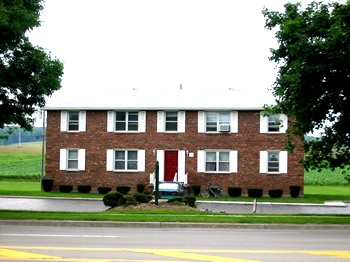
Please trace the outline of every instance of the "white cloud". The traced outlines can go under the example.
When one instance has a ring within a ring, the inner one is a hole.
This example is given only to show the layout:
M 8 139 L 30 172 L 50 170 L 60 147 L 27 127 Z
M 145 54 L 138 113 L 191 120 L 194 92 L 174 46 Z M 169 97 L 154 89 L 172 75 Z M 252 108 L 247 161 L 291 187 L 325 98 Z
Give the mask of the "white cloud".
M 45 49 L 64 62 L 64 73 L 61 90 L 55 93 L 52 99 L 61 100 L 74 96 L 89 95 L 93 96 L 97 91 L 107 94 L 112 90 L 130 90 L 134 88 L 141 90 L 167 90 L 178 89 L 180 84 L 186 89 L 199 91 L 203 90 L 234 89 L 249 92 L 267 93 L 275 78 L 273 62 L 268 62 L 269 48 L 277 45 L 272 32 L 264 29 L 264 18 L 261 12 L 264 6 L 272 10 L 281 9 L 286 1 L 264 0 L 239 1 L 225 0 L 75 0 L 47 0 L 42 16 L 42 25 L 30 34 L 31 41 Z

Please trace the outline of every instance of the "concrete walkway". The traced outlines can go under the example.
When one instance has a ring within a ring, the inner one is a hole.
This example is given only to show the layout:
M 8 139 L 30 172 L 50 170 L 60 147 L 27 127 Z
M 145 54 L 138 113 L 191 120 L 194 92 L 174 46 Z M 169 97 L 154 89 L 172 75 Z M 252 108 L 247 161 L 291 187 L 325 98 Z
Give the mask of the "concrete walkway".
M 21 210 L 44 211 L 61 211 L 92 212 L 97 212 L 107 210 L 109 207 L 104 206 L 102 199 L 91 199 L 85 198 L 81 199 L 73 198 L 52 198 L 28 197 L 0 196 L 0 210 Z M 350 214 L 350 203 L 339 201 L 330 201 L 323 204 L 277 203 L 263 202 L 257 204 L 256 213 L 265 214 Z M 196 202 L 198 209 L 205 211 L 212 212 L 239 213 L 252 213 L 253 209 L 253 203 L 245 202 L 210 201 L 198 201 Z

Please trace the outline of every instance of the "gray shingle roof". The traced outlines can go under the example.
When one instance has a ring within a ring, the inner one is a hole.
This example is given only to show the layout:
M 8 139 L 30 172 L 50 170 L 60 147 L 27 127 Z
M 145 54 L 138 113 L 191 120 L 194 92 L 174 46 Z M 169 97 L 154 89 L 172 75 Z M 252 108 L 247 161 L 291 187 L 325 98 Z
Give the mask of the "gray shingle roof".
M 136 90 L 110 94 L 112 93 L 100 94 L 87 98 L 81 97 L 71 101 L 65 101 L 59 104 L 47 104 L 44 110 L 229 110 L 261 110 L 265 104 L 270 105 L 274 103 L 273 95 L 263 95 L 260 93 L 249 93 L 231 90 L 214 92 L 214 91 L 195 92 L 191 91 L 179 90 L 166 92 L 162 91 L 152 91 L 148 92 Z

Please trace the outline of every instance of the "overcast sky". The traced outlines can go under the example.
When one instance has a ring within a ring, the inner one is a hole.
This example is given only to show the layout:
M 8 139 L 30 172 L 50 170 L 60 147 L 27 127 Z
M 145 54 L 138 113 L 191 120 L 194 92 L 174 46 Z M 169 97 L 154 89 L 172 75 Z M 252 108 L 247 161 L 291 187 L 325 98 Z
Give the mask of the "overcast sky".
M 267 60 L 270 55 L 269 48 L 277 46 L 273 33 L 264 28 L 264 18 L 261 12 L 265 6 L 270 10 L 283 10 L 284 0 L 256 0 L 244 1 L 222 0 L 47 0 L 41 16 L 42 25 L 29 34 L 32 43 L 41 46 L 64 63 L 64 75 L 62 79 L 62 89 L 54 94 L 49 103 L 55 103 L 66 99 L 84 96 L 93 96 L 97 93 L 108 95 L 124 90 L 177 90 L 182 83 L 182 89 L 196 91 L 233 89 L 242 92 L 246 92 L 267 94 L 276 77 L 273 63 Z

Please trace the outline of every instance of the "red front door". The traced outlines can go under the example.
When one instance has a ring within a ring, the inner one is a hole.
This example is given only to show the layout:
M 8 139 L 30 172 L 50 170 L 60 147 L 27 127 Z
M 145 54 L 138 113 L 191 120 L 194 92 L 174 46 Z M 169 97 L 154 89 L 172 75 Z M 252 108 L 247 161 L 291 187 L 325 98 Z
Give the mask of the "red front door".
M 165 168 L 164 177 L 164 181 L 173 181 L 174 179 L 175 174 L 178 172 L 178 152 L 176 151 L 165 151 Z

